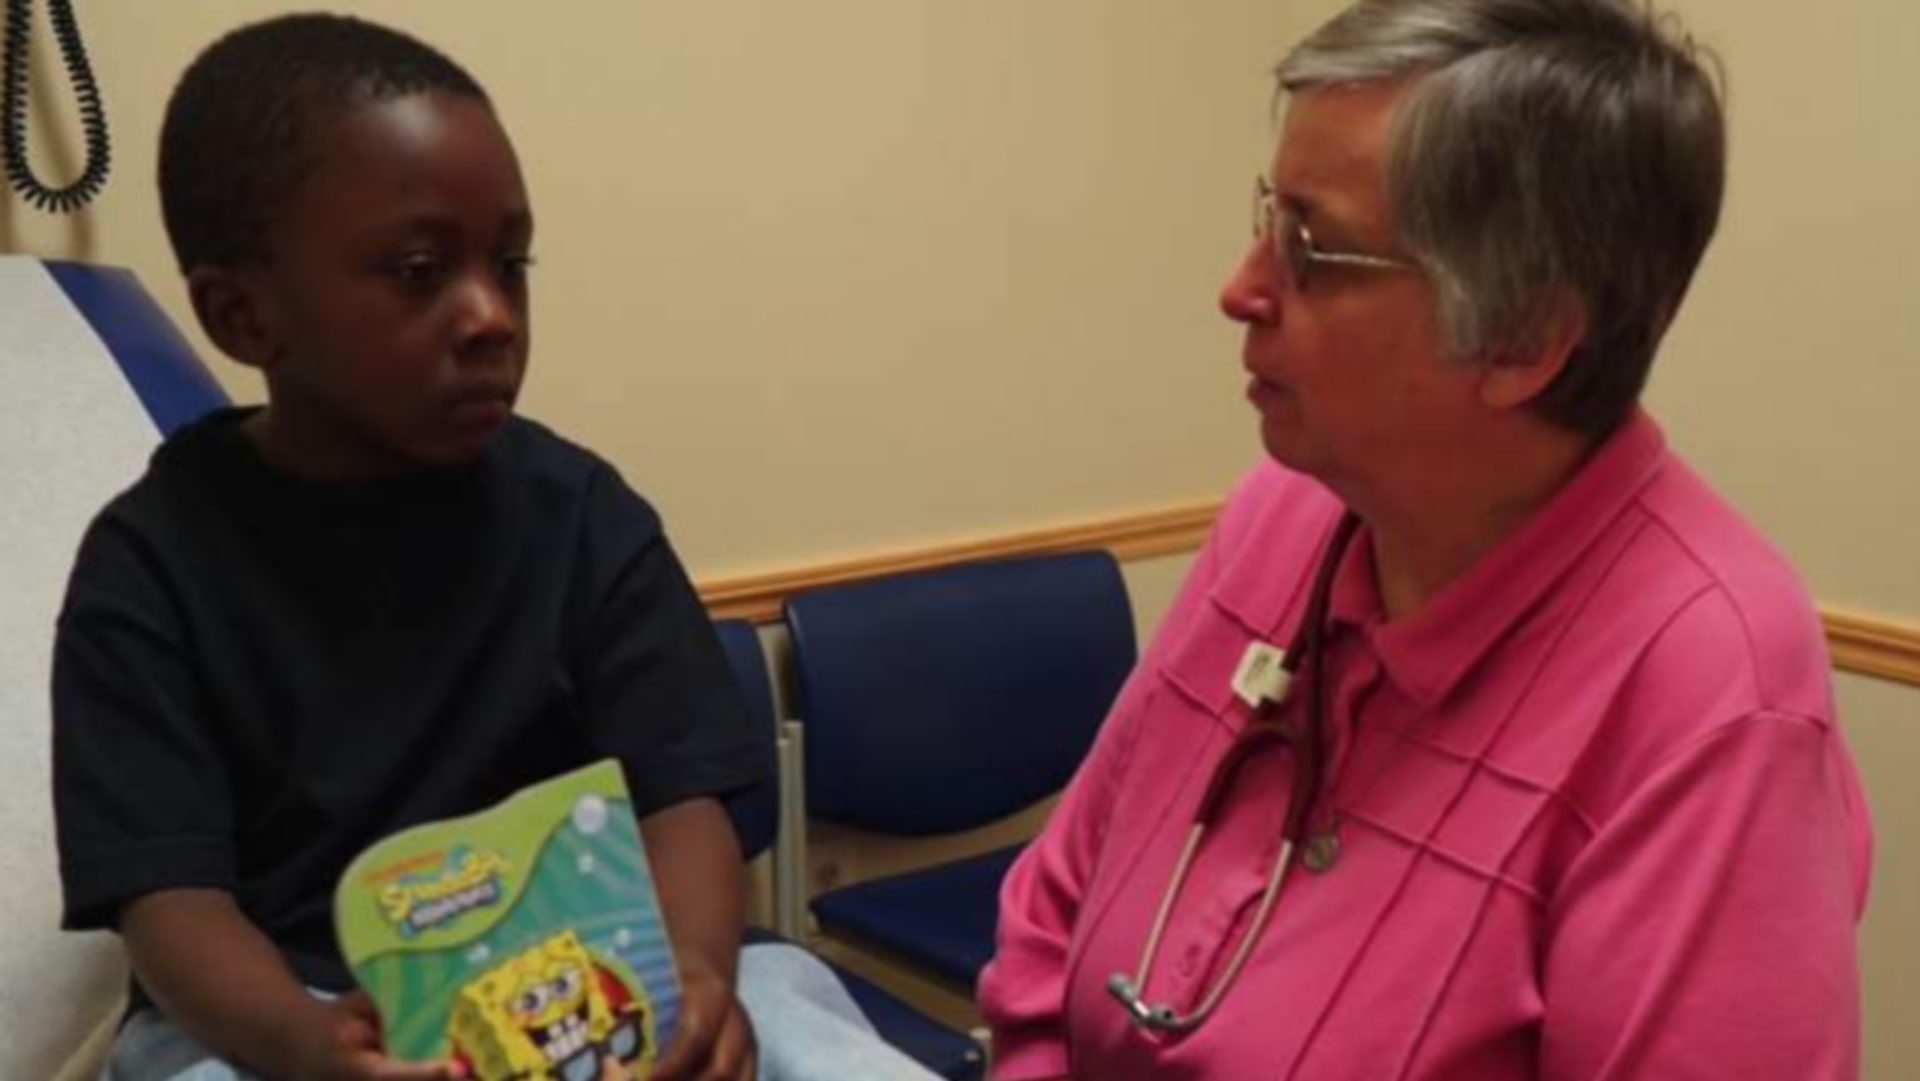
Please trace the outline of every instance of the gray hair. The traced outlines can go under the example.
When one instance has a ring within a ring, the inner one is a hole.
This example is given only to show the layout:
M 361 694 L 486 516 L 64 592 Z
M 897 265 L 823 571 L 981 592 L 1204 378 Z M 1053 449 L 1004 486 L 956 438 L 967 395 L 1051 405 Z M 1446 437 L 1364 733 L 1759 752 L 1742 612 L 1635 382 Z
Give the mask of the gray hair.
M 1726 134 L 1715 82 L 1702 65 L 1719 65 L 1671 22 L 1627 0 L 1359 0 L 1294 48 L 1275 72 L 1282 92 L 1410 78 L 1414 81 L 1394 124 L 1387 187 L 1402 241 L 1436 283 L 1444 329 L 1456 355 L 1475 358 L 1533 344 L 1569 293 L 1585 308 L 1586 332 L 1565 369 L 1534 405 L 1543 417 L 1596 438 L 1612 430 L 1637 402 L 1653 357 L 1717 225 L 1724 184 Z

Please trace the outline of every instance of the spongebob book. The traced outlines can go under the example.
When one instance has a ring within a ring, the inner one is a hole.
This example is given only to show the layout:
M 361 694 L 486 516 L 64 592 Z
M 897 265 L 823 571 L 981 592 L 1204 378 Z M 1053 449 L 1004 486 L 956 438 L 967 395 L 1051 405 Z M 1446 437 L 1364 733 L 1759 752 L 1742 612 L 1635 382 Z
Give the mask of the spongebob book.
M 349 867 L 336 891 L 335 918 L 343 954 L 380 1012 L 388 1053 L 408 1061 L 453 1058 L 477 1081 L 598 1081 L 607 1059 L 617 1059 L 643 1077 L 674 1030 L 681 998 L 676 971 L 648 864 L 619 765 L 609 759 L 528 788 L 487 811 L 404 830 L 367 849 Z

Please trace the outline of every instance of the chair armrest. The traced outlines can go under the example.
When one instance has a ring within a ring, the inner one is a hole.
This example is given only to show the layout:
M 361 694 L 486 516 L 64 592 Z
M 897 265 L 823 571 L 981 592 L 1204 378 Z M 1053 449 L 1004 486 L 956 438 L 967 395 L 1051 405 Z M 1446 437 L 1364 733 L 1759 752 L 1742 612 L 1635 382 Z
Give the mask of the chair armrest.
M 808 854 L 806 837 L 807 823 L 804 783 L 804 732 L 800 721 L 786 720 L 780 724 L 776 744 L 780 799 L 778 826 L 774 849 L 774 930 L 791 941 L 805 941 L 807 864 Z

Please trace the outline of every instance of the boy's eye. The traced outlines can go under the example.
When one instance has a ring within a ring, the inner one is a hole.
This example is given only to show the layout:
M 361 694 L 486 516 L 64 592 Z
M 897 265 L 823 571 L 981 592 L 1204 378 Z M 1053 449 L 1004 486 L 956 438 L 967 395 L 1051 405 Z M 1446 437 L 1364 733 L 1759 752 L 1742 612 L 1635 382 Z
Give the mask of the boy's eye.
M 438 281 L 445 273 L 445 265 L 443 261 L 434 256 L 425 254 L 413 254 L 402 258 L 390 265 L 389 270 L 393 277 L 406 284 L 413 285 L 426 285 Z
M 518 253 L 506 256 L 500 260 L 500 272 L 505 279 L 518 281 L 525 278 L 536 262 L 533 256 L 528 253 Z

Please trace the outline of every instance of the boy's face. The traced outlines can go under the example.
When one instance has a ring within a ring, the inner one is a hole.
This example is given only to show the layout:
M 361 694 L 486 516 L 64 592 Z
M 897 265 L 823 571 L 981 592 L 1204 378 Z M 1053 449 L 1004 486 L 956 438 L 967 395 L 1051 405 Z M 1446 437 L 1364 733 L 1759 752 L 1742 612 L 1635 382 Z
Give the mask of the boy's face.
M 314 134 L 312 171 L 287 195 L 270 221 L 267 260 L 245 273 L 259 315 L 255 357 L 241 357 L 264 368 L 272 402 L 255 430 L 270 456 L 304 473 L 335 479 L 359 479 L 472 461 L 508 420 L 526 368 L 530 332 L 526 273 L 533 226 L 527 195 L 511 144 L 486 104 L 434 90 L 357 107 Z

